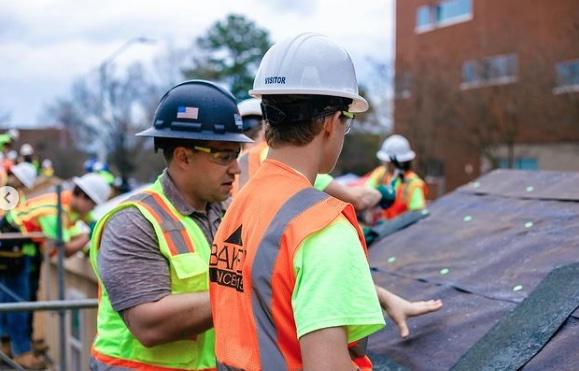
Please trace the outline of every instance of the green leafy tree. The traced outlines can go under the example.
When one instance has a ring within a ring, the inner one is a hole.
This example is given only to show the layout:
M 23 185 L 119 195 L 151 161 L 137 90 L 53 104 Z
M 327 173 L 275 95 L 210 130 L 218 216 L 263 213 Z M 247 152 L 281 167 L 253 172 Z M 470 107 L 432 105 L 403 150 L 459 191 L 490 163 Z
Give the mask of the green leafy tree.
M 195 50 L 192 67 L 184 70 L 184 77 L 189 78 L 203 78 L 226 84 L 234 95 L 239 99 L 248 98 L 248 91 L 252 87 L 255 74 L 262 58 L 271 45 L 269 32 L 259 27 L 252 21 L 243 16 L 231 14 L 224 20 L 218 21 L 209 28 L 206 34 L 195 40 Z

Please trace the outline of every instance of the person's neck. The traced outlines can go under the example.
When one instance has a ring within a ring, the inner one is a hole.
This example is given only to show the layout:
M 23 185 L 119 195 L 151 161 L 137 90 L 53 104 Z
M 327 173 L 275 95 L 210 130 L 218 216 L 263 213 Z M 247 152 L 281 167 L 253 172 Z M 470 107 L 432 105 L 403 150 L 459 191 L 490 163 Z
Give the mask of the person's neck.
M 299 147 L 291 145 L 285 145 L 278 148 L 270 148 L 267 158 L 284 163 L 302 174 L 313 184 L 320 169 L 320 156 L 319 152 L 316 148 L 316 144 L 313 142 L 305 146 Z
M 207 206 L 207 201 L 202 200 L 192 193 L 187 191 L 186 183 L 184 178 L 181 173 L 181 172 L 169 169 L 167 169 L 167 173 L 171 179 L 174 185 L 178 191 L 189 205 L 197 211 L 204 212 Z

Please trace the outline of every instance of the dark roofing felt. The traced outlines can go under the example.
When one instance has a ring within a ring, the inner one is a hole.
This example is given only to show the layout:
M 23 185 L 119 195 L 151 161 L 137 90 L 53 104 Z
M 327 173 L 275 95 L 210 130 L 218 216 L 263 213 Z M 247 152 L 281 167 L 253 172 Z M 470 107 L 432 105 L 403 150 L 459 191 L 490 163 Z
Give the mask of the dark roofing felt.
M 429 217 L 374 244 L 370 249 L 370 262 L 376 282 L 408 299 L 442 298 L 445 307 L 439 312 L 411 320 L 411 337 L 402 341 L 393 325 L 370 338 L 369 347 L 379 369 L 394 369 L 394 365 L 414 370 L 446 370 L 451 368 L 488 332 L 502 319 L 499 329 L 509 328 L 507 314 L 517 308 L 554 268 L 579 261 L 579 174 L 575 173 L 497 170 L 463 187 L 431 204 Z M 579 337 L 579 312 L 566 319 L 553 338 L 523 366 L 527 370 L 551 368 L 564 369 L 579 369 L 579 354 L 576 350 Z M 517 333 L 517 325 L 513 324 L 512 332 Z M 568 298 L 579 304 L 579 298 Z M 529 345 L 537 340 L 529 337 Z

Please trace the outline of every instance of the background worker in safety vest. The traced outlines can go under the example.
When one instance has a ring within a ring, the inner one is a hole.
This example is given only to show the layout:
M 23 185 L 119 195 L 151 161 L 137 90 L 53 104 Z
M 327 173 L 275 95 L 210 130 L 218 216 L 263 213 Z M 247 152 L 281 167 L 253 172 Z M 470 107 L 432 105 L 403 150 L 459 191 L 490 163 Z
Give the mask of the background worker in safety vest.
M 410 316 L 437 310 L 442 304 L 438 301 L 411 303 L 373 285 L 366 256 L 365 244 L 352 206 L 312 187 L 318 173 L 329 173 L 334 167 L 355 113 L 367 110 L 368 102 L 359 95 L 353 64 L 347 52 L 323 35 L 305 33 L 273 45 L 263 58 L 250 95 L 261 97 L 267 124 L 265 135 L 270 148 L 267 159 L 233 200 L 215 237 L 210 260 L 210 293 L 216 337 L 216 358 L 221 369 L 270 370 L 351 370 L 354 362 L 359 369 L 371 369 L 371 363 L 365 355 L 363 339 L 385 326 L 381 305 L 399 326 L 402 336 L 408 336 L 406 319 Z
M 108 186 L 97 175 L 72 179 L 76 187 L 71 191 L 63 192 L 62 197 L 63 217 L 63 238 L 65 242 L 65 255 L 70 255 L 79 250 L 88 240 L 88 234 L 76 235 L 73 229 L 77 220 L 81 219 L 91 211 L 97 204 L 105 201 L 109 193 Z M 43 232 L 46 238 L 56 240 L 58 235 L 57 226 L 57 195 L 52 193 L 30 199 L 8 212 L 0 223 L 0 231 L 4 233 L 10 232 L 15 233 Z M 8 266 L 7 282 L 11 290 L 15 290 L 22 301 L 35 301 L 42 257 L 34 243 L 17 241 L 9 245 L 14 254 Z M 30 319 L 30 315 L 24 312 L 20 314 L 14 314 L 14 323 L 10 318 L 6 320 L 5 328 L 10 338 L 14 360 L 26 368 L 42 368 L 46 366 L 43 360 L 37 357 L 32 353 Z M 13 297 L 5 297 L 5 301 L 15 301 Z M 3 241 L 2 248 L 6 247 L 8 241 Z M 26 163 L 22 163 L 13 167 L 14 169 Z
M 37 175 L 36 168 L 31 164 L 24 162 L 17 165 L 12 166 L 6 175 L 8 175 L 6 185 L 16 189 L 19 195 L 19 201 L 18 205 L 22 205 L 25 204 L 26 198 L 26 192 L 31 190 L 34 186 L 37 179 Z
M 410 145 L 408 140 L 403 136 L 394 134 L 388 137 L 383 143 L 380 150 L 377 153 L 377 158 L 384 163 L 379 167 L 373 171 L 367 183 L 368 186 L 378 189 L 382 194 L 382 198 L 380 203 L 385 209 L 383 214 L 385 218 L 390 219 L 394 218 L 407 211 L 414 211 L 426 208 L 426 198 L 427 188 L 424 182 L 417 174 L 412 171 L 412 162 L 416 156 Z
M 234 195 L 253 175 L 267 156 L 269 148 L 264 136 L 265 130 L 263 124 L 263 115 L 261 109 L 261 100 L 253 98 L 241 102 L 238 106 L 244 123 L 244 128 L 249 128 L 245 133 L 256 141 L 255 143 L 249 144 L 249 148 L 242 154 L 239 161 L 240 163 L 241 173 L 236 179 L 234 186 Z M 344 201 L 352 204 L 356 210 L 364 210 L 374 206 L 379 202 L 382 196 L 377 190 L 367 187 L 349 187 L 339 183 L 330 174 L 318 174 L 314 183 L 314 187 Z
M 252 141 L 242 133 L 242 124 L 234 96 L 215 84 L 207 81 L 193 80 L 176 85 L 163 96 L 155 113 L 154 126 L 138 135 L 154 137 L 155 148 L 162 150 L 168 166 L 152 187 L 130 198 L 101 218 L 95 230 L 91 243 L 91 262 L 98 277 L 100 296 L 97 329 L 91 362 L 92 370 L 103 370 L 109 367 L 123 367 L 127 369 L 170 369 L 207 370 L 215 368 L 214 339 L 208 289 L 208 265 L 212 240 L 223 215 L 221 203 L 230 196 L 233 180 L 239 172 L 238 157 L 243 143 Z
M 30 332 L 26 334 L 20 331 L 20 327 L 23 323 L 25 314 L 30 327 L 31 314 L 27 313 L 2 313 L 0 316 L 0 328 L 2 352 L 9 356 L 16 354 L 16 361 L 22 366 L 34 366 L 34 362 L 39 362 L 38 365 L 44 365 L 43 361 L 34 357 L 31 352 L 29 355 L 21 350 L 26 347 L 22 343 L 31 340 Z M 9 288 L 21 298 L 25 297 L 26 283 L 26 271 L 15 267 L 22 267 L 22 261 L 25 257 L 23 253 L 28 248 L 24 247 L 15 255 L 13 250 L 14 241 L 2 241 L 2 248 L 0 248 L 0 283 Z M 17 190 L 19 197 L 18 205 L 25 204 L 26 200 L 25 192 L 30 190 L 34 186 L 37 176 L 35 168 L 30 163 L 20 163 L 20 164 L 12 166 L 7 177 L 6 185 Z M 1 302 L 9 302 L 14 301 L 14 298 L 7 297 L 1 289 L 0 292 Z M 14 338 L 13 347 L 11 344 L 10 336 L 16 334 Z M 0 237 L 2 237 L 2 233 L 5 226 L 0 227 Z M 29 246 L 27 251 L 34 251 L 34 246 Z M 3 210 L 0 214 L 2 217 L 6 214 Z M 15 353 L 11 352 L 14 347 Z

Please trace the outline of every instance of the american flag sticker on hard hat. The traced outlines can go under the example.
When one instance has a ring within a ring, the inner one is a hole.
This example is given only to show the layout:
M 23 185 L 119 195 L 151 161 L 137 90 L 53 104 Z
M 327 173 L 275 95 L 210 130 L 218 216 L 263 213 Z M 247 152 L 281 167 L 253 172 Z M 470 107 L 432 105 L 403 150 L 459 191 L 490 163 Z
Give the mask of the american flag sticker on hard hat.
M 179 106 L 177 112 L 177 118 L 184 119 L 198 119 L 199 109 L 198 107 Z

